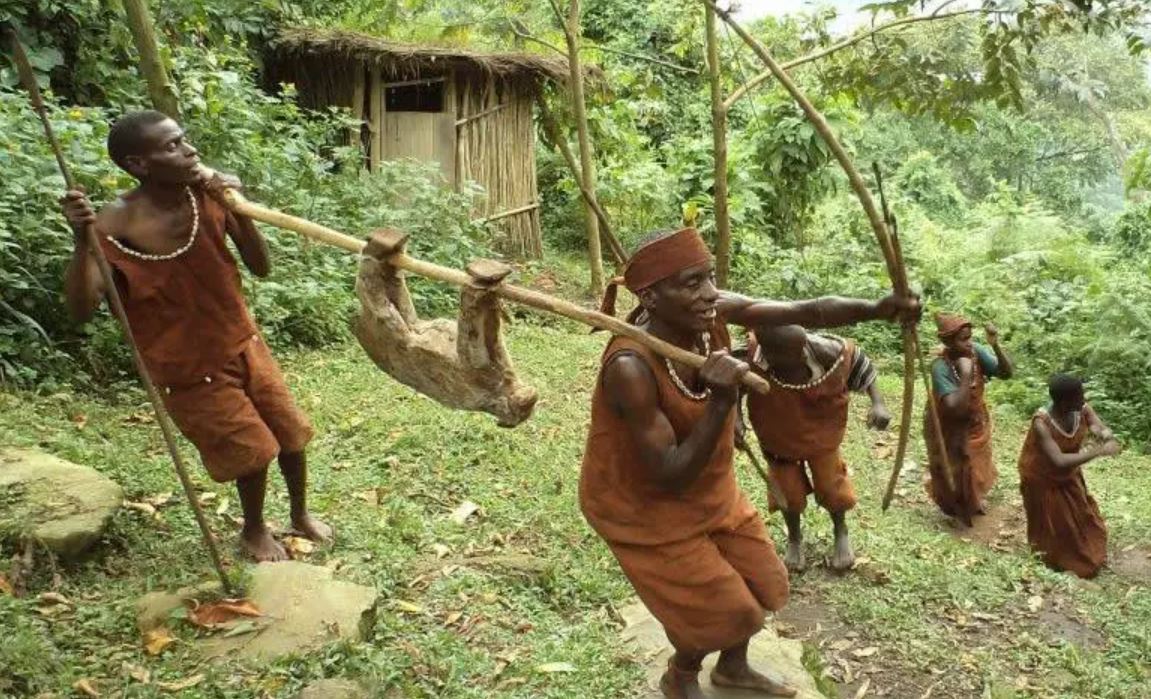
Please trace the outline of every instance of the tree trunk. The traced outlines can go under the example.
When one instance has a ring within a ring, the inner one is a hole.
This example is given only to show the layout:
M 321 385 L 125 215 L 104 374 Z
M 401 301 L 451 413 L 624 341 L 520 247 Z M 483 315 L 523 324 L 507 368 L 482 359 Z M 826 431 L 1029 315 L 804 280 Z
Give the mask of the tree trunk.
M 582 65 L 579 56 L 580 18 L 580 0 L 570 0 L 565 34 L 568 52 L 573 113 L 577 128 L 583 188 L 592 193 L 596 191 L 596 174 L 589 134 L 586 110 Z M 591 292 L 598 297 L 604 293 L 604 278 L 598 219 L 596 212 L 585 199 L 584 206 L 590 273 Z
M 153 21 L 145 0 L 122 0 L 127 21 L 140 57 L 140 69 L 146 81 L 150 99 L 155 109 L 178 121 L 180 117 L 178 97 L 170 81 L 159 50 L 153 25 Z
M 727 110 L 724 104 L 718 50 L 718 38 L 715 14 L 710 8 L 705 7 L 705 26 L 711 97 L 714 165 L 713 206 L 715 225 L 715 265 L 716 281 L 720 288 L 725 288 L 728 284 L 731 262 L 731 227 L 728 200 Z

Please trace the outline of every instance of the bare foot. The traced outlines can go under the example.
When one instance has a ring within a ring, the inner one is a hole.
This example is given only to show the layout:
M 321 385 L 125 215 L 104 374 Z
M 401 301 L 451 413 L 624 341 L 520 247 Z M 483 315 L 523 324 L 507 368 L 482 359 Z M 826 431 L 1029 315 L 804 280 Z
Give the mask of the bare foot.
M 806 561 L 802 546 L 802 541 L 789 541 L 784 559 L 785 564 L 788 570 L 795 572 L 801 572 L 805 570 L 806 566 Z
M 726 667 L 721 669 L 718 664 L 711 674 L 712 684 L 718 687 L 739 688 L 758 692 L 774 696 L 791 697 L 797 694 L 796 689 L 782 682 L 772 679 L 765 675 L 754 670 L 745 663 L 740 667 Z
M 321 543 L 325 543 L 331 541 L 333 536 L 333 531 L 332 527 L 308 513 L 304 513 L 302 516 L 292 519 L 292 529 L 311 541 Z
M 257 528 L 245 529 L 241 532 L 241 548 L 245 553 L 258 562 L 266 562 L 283 561 L 288 559 L 288 555 L 284 548 L 274 539 L 266 526 L 261 525 Z
M 670 660 L 668 668 L 660 679 L 660 689 L 666 699 L 706 699 L 698 683 L 698 672 L 678 670 Z
M 833 554 L 830 560 L 830 565 L 833 570 L 841 572 L 848 570 L 855 564 L 855 556 L 847 534 L 836 538 Z

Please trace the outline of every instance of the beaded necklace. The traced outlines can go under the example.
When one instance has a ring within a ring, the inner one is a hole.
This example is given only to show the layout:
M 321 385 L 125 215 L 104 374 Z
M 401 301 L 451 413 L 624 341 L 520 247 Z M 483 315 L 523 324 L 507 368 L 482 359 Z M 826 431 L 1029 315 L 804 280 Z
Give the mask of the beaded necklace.
M 958 387 L 961 382 L 954 363 L 946 359 L 944 360 L 948 367 L 957 387 Z M 971 386 L 974 388 L 977 384 L 978 371 L 973 369 L 971 381 Z M 978 361 L 977 357 L 975 361 Z
M 705 387 L 702 391 L 698 392 L 692 391 L 682 380 L 675 369 L 673 362 L 669 359 L 665 357 L 665 364 L 672 382 L 680 392 L 691 400 L 700 401 L 706 400 L 710 395 L 710 388 Z M 704 349 L 704 356 L 710 355 L 710 338 L 706 333 L 701 336 Z
M 105 237 L 123 253 L 141 259 L 151 261 L 160 261 L 174 259 L 187 252 L 195 242 L 199 226 L 199 209 L 194 195 L 190 187 L 186 187 L 185 192 L 192 209 L 192 216 L 191 231 L 187 243 L 178 249 L 168 254 L 152 254 L 142 253 L 127 247 L 110 235 Z
M 790 384 L 779 379 L 769 365 L 762 358 L 762 347 L 758 347 L 756 361 L 764 370 L 771 382 L 784 389 L 802 391 L 818 386 L 837 370 L 843 361 L 844 355 L 842 350 L 833 364 L 820 375 L 803 384 Z M 834 339 L 846 344 L 844 339 L 834 335 L 825 334 L 822 336 Z M 805 355 L 810 351 L 806 344 L 804 348 Z
M 1072 413 L 1072 427 L 1070 432 L 1064 430 L 1060 422 L 1055 417 L 1047 407 L 1040 410 L 1046 415 L 1050 424 L 1063 436 L 1069 439 L 1075 437 L 1079 429 L 1082 414 L 1080 410 Z

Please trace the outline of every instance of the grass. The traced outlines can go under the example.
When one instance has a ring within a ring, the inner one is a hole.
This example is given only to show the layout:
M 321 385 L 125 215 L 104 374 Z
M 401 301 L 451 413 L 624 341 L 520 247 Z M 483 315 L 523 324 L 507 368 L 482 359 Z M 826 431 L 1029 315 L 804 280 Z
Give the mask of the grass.
M 354 346 L 282 356 L 295 395 L 316 424 L 318 435 L 310 448 L 313 508 L 338 528 L 338 542 L 307 560 L 336 568 L 338 577 L 377 587 L 382 601 L 374 638 L 268 664 L 200 664 L 186 642 L 175 644 L 157 658 L 145 654 L 135 627 L 134 602 L 142 594 L 201 582 L 212 577 L 188 508 L 177 495 L 156 519 L 127 508 L 116 515 L 108 539 L 91 559 L 64 570 L 39 569 L 31 584 L 36 592 L 54 588 L 73 601 L 75 611 L 51 617 L 39 612 L 36 594 L 18 600 L 0 593 L 0 695 L 73 694 L 72 683 L 87 678 L 108 696 L 289 697 L 310 681 L 325 677 L 357 677 L 386 697 L 631 697 L 644 674 L 619 640 L 617 608 L 630 599 L 630 590 L 609 554 L 582 520 L 577 503 L 578 476 L 593 378 L 605 338 L 565 324 L 546 326 L 517 323 L 508 339 L 521 376 L 543 395 L 534 418 L 514 430 L 499 429 L 488 416 L 449 411 L 389 381 Z M 847 450 L 862 503 L 850 519 L 856 546 L 872 574 L 835 578 L 817 570 L 795 578 L 793 585 L 878 648 L 873 691 L 900 676 L 943 679 L 934 697 L 1151 697 L 1151 600 L 1147 582 L 1108 573 L 1090 584 L 1049 572 L 1016 546 L 1005 552 L 955 536 L 910 480 L 888 514 L 878 512 L 879 495 L 891 462 L 862 425 L 861 413 L 853 420 Z M 100 470 L 120 482 L 133 502 L 177 489 L 158 431 L 148 420 L 142 393 L 129 386 L 113 399 L 61 394 L 0 393 L 0 433 L 7 445 L 33 446 Z M 1151 531 L 1151 459 L 1130 455 L 1088 466 L 1090 483 L 1110 524 L 1115 550 L 1146 540 Z M 1014 459 L 1026 424 L 1019 416 L 999 414 L 995 442 L 1002 477 L 992 500 L 1004 508 L 1018 507 Z M 197 466 L 194 477 L 202 491 L 216 493 L 209 515 L 234 563 L 236 498 L 228 487 L 211 483 Z M 546 564 L 533 571 L 449 565 L 463 558 L 493 554 L 531 556 Z M 806 519 L 811 557 L 822 555 L 831 538 L 827 518 L 812 507 Z M 1072 643 L 1049 626 L 1065 618 L 1097 634 L 1090 643 Z M 286 523 L 286 501 L 280 479 L 271 479 L 270 518 Z M 447 515 L 466 499 L 483 509 L 463 527 Z M 179 693 L 165 692 L 156 685 L 197 675 L 204 681 Z M 743 471 L 744 487 L 762 507 L 763 487 Z M 808 660 L 811 667 L 831 666 L 827 647 Z M 1037 596 L 1059 617 L 1033 612 L 1028 605 Z M 540 672 L 544 663 L 571 663 L 573 672 Z M 151 685 L 130 678 L 129 670 L 143 667 L 151 673 Z M 886 375 L 883 388 L 895 401 L 899 379 Z M 782 543 L 782 523 L 773 517 L 769 525 Z

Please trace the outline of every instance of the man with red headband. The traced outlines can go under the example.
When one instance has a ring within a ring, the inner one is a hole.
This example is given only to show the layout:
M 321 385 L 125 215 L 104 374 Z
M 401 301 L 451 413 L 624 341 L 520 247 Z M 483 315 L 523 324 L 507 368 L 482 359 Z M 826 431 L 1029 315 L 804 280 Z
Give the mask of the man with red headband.
M 944 444 L 940 444 L 929 415 L 925 413 L 924 432 L 928 454 L 930 478 L 927 485 L 928 493 L 945 514 L 969 521 L 972 514 L 984 514 L 986 496 L 996 482 L 997 472 L 992 455 L 990 417 L 984 398 L 986 382 L 992 378 L 1009 379 L 1015 370 L 1010 359 L 1000 346 L 996 326 L 989 324 L 984 328 L 989 347 L 972 342 L 972 323 L 961 316 L 940 313 L 936 317 L 938 336 L 944 345 L 932 365 L 933 398 L 940 418 Z M 950 486 L 944 472 L 944 447 L 951 467 L 955 488 Z
M 639 247 L 627 265 L 623 281 L 641 302 L 628 320 L 660 339 L 707 357 L 701 370 L 665 359 L 638 342 L 622 337 L 613 337 L 605 350 L 593 398 L 591 419 L 582 468 L 579 499 L 586 519 L 607 543 L 646 607 L 661 622 L 675 650 L 660 684 L 663 694 L 674 699 L 702 697 L 697 678 L 705 655 L 721 652 L 711 678 L 714 685 L 744 688 L 778 696 L 794 696 L 796 690 L 751 668 L 747 659 L 748 642 L 764 623 L 766 611 L 781 609 L 788 597 L 788 576 L 755 509 L 738 488 L 732 467 L 737 386 L 749 367 L 729 354 L 725 321 L 746 326 L 801 324 L 813 327 L 844 325 L 870 319 L 900 320 L 919 317 L 919 299 L 888 297 L 876 302 L 833 297 L 797 302 L 760 301 L 717 290 L 711 257 L 704 242 L 694 229 L 660 233 Z M 614 287 L 605 298 L 605 311 L 614 312 Z

